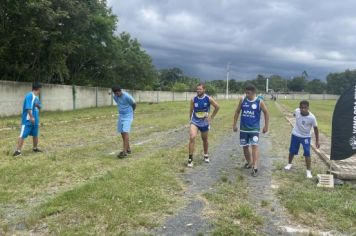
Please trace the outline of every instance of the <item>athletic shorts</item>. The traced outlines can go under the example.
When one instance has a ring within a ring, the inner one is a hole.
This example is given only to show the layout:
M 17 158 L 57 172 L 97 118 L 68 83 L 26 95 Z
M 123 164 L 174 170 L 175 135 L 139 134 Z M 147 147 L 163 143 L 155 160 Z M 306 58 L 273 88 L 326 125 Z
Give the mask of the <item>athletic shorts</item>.
M 209 124 L 199 125 L 193 122 L 190 123 L 197 127 L 200 132 L 206 132 L 210 130 L 210 126 Z
M 21 131 L 20 136 L 22 139 L 26 139 L 29 136 L 38 137 L 39 131 L 39 125 L 22 125 L 21 127 Z
M 118 122 L 117 131 L 120 133 L 130 133 L 131 127 L 131 126 L 133 119 L 121 119 L 119 118 Z
M 291 139 L 289 152 L 293 155 L 297 155 L 299 150 L 300 144 L 303 146 L 303 150 L 304 150 L 303 156 L 308 157 L 310 157 L 311 138 L 310 137 L 304 138 L 296 136 L 292 134 Z
M 240 131 L 240 146 L 257 145 L 258 145 L 259 141 L 259 133 L 257 132 L 246 132 Z

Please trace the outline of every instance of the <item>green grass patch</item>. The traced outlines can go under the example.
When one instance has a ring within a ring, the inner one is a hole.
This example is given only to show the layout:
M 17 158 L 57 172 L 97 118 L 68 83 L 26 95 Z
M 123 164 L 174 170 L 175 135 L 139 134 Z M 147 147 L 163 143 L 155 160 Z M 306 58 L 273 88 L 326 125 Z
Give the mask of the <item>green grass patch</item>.
M 282 204 L 297 221 L 308 226 L 322 230 L 335 230 L 348 234 L 356 232 L 356 188 L 350 185 L 337 186 L 333 189 L 328 189 L 318 188 L 315 181 L 306 179 L 305 174 L 305 165 L 304 158 L 297 156 L 293 162 L 293 169 L 287 173 L 282 169 L 287 162 L 289 143 L 289 138 L 291 130 L 291 126 L 287 123 L 282 114 L 273 103 L 269 103 L 269 109 L 271 113 L 271 129 L 270 133 L 272 144 L 271 154 L 284 159 L 285 163 L 279 162 L 275 163 L 275 169 L 273 177 L 278 184 L 279 188 L 276 192 Z M 312 169 L 313 175 L 324 173 L 328 170 L 325 164 L 312 152 Z M 316 101 L 312 100 L 310 110 L 318 116 L 318 111 L 322 110 L 322 104 L 326 104 L 325 106 L 330 110 L 334 101 Z M 298 101 L 283 101 L 283 104 L 289 104 L 290 107 L 295 107 Z
M 263 224 L 262 218 L 256 214 L 252 206 L 249 202 L 246 184 L 243 180 L 243 176 L 238 173 L 235 180 L 231 182 L 224 182 L 220 183 L 216 191 L 204 194 L 211 207 L 211 211 L 209 217 L 213 219 L 214 223 L 214 229 L 211 235 L 258 235 L 258 227 Z

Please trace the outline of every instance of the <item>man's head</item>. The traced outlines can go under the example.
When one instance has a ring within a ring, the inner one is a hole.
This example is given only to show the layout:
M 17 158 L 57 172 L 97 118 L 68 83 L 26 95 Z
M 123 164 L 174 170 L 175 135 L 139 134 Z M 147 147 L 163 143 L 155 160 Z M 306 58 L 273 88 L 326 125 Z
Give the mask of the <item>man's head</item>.
M 299 106 L 301 114 L 305 116 L 309 114 L 309 102 L 305 100 L 304 100 L 300 102 Z
M 32 89 L 33 93 L 37 96 L 41 93 L 40 92 L 42 85 L 38 82 L 34 82 L 32 85 Z
M 198 96 L 200 96 L 204 95 L 205 91 L 205 85 L 203 83 L 199 83 L 196 87 L 196 91 Z
M 245 88 L 245 92 L 246 96 L 249 100 L 253 100 L 255 98 L 256 94 L 256 87 L 252 84 L 248 84 Z
M 120 86 L 118 85 L 116 85 L 112 87 L 112 92 L 113 92 L 115 96 L 121 96 L 122 94 L 122 90 Z

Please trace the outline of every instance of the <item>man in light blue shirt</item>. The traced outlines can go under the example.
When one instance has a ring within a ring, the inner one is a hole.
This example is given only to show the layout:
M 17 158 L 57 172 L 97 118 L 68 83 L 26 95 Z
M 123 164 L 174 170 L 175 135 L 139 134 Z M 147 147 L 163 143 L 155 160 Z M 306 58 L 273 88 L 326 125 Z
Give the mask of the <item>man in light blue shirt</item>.
M 38 97 L 40 93 L 41 85 L 38 83 L 34 83 L 32 87 L 32 92 L 27 93 L 25 97 L 23 105 L 22 118 L 21 131 L 16 149 L 13 155 L 14 157 L 21 156 L 21 152 L 24 141 L 28 136 L 33 136 L 33 152 L 42 152 L 37 148 L 38 143 L 39 125 L 39 109 L 41 109 L 41 103 Z
M 127 154 L 131 154 L 131 151 L 129 141 L 129 134 L 131 129 L 131 125 L 134 117 L 134 112 L 136 108 L 136 103 L 134 99 L 129 93 L 125 92 L 123 92 L 120 86 L 114 86 L 112 89 L 114 96 L 113 98 L 117 105 L 119 114 L 117 130 L 121 134 L 123 141 L 123 151 L 122 151 L 118 154 L 118 158 L 123 158 L 127 157 Z

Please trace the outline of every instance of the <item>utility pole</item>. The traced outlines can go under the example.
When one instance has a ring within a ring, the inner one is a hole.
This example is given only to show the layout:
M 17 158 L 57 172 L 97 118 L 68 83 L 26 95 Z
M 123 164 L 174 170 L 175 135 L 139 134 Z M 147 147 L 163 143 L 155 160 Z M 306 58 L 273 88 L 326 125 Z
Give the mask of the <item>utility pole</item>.
M 269 77 L 266 77 L 266 91 L 267 95 L 268 93 L 269 87 L 268 89 L 269 85 Z
M 230 67 L 230 61 L 227 65 L 227 69 L 226 82 L 226 98 L 228 101 L 229 97 L 229 81 Z

